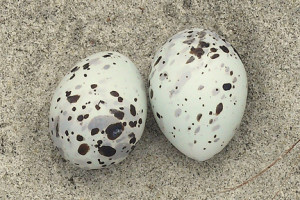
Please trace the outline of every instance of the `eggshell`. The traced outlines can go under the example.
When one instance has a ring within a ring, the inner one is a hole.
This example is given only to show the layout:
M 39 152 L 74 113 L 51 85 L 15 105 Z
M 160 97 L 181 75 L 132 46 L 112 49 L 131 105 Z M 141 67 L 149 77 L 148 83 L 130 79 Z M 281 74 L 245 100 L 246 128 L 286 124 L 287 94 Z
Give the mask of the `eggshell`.
M 244 67 L 238 54 L 231 45 L 215 33 L 205 29 L 193 28 L 195 29 L 185 30 L 171 37 L 158 51 L 153 59 L 151 72 L 149 76 L 149 93 L 151 105 L 155 118 L 161 130 L 170 142 L 180 151 L 189 157 L 199 161 L 203 161 L 212 157 L 223 149 L 233 137 L 241 121 L 245 109 L 247 93 L 247 79 Z
M 90 56 L 78 62 L 62 80 L 54 93 L 51 105 L 49 119 L 49 126 L 52 140 L 54 144 L 59 150 L 63 157 L 79 167 L 87 169 L 97 169 L 118 163 L 125 159 L 134 148 L 142 135 L 145 125 L 147 109 L 146 100 L 146 95 L 143 81 L 135 65 L 125 56 L 115 52 L 101 52 Z

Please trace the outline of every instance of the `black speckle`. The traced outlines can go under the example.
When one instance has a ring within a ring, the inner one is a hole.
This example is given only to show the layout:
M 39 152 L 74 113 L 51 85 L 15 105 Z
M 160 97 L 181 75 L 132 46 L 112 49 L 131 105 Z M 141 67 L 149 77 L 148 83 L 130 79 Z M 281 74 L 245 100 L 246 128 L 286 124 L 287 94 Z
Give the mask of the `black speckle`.
M 134 107 L 131 103 L 130 105 L 130 111 L 131 115 L 136 116 L 136 112 L 135 105 Z
M 229 83 L 225 83 L 227 84 L 223 84 L 223 89 L 226 91 L 231 89 L 232 85 Z
M 84 139 L 81 135 L 77 135 L 76 137 L 77 141 L 83 141 Z
M 70 115 L 68 118 L 68 120 L 69 122 L 72 118 Z
M 78 121 L 82 121 L 83 119 L 83 115 L 79 115 L 77 118 Z
M 65 94 L 66 92 L 66 97 L 70 96 L 71 95 L 71 91 L 66 91 Z
M 139 124 L 142 124 L 142 119 L 141 117 L 138 121 Z
M 83 68 L 84 70 L 89 69 L 89 65 L 90 67 L 89 63 L 87 63 L 83 65 Z
M 113 156 L 116 152 L 116 151 L 113 147 L 107 146 L 102 146 L 98 148 L 98 152 L 102 155 L 108 157 L 109 157 Z
M 107 135 L 108 139 L 113 140 L 114 140 L 119 137 L 122 133 L 122 132 L 124 129 L 124 128 L 121 122 L 113 124 L 111 124 L 107 127 L 105 131 Z
M 220 48 L 221 48 L 223 52 L 228 53 L 229 53 L 229 51 L 227 47 L 225 46 L 220 46 Z
M 97 86 L 97 84 L 92 84 L 91 87 L 91 89 L 95 89 Z
M 71 70 L 72 73 L 78 70 L 80 68 L 77 66 L 75 67 Z
M 73 74 L 72 75 L 70 78 L 71 81 L 75 76 L 75 73 Z
M 59 98 L 58 97 L 57 102 L 59 102 L 61 98 Z
M 161 55 L 156 61 L 154 65 L 155 66 L 159 63 L 162 57 Z
M 156 113 L 157 117 L 160 118 L 161 118 L 161 115 L 158 113 Z
M 153 90 L 151 88 L 150 93 L 150 97 L 152 100 L 153 96 Z
M 95 135 L 99 133 L 99 129 L 97 128 L 95 128 L 91 130 L 91 135 Z
M 103 57 L 105 58 L 110 57 L 112 56 L 110 55 L 104 55 Z
M 137 121 L 130 121 L 129 124 L 129 126 L 133 128 L 136 127 L 137 123 Z
M 136 138 L 134 137 L 132 138 L 131 138 L 129 142 L 130 144 L 134 144 L 136 142 Z

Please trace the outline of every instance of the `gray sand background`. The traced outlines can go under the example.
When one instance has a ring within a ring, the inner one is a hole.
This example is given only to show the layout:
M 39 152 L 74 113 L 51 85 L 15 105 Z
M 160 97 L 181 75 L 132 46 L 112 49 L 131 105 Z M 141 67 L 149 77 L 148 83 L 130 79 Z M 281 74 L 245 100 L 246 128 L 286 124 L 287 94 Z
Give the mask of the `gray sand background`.
M 231 192 L 220 193 L 225 187 L 234 187 L 261 171 L 300 138 L 300 44 L 300 0 L 242 1 L 202 1 L 198 0 L 160 1 L 130 1 L 126 0 L 114 1 L 109 0 L 80 2 L 74 1 L 14 1 L 0 0 L 0 78 L 1 82 L 0 133 L 0 199 L 171 199 L 276 199 L 300 199 L 300 144 L 296 145 L 292 151 L 265 173 L 248 184 Z M 187 158 L 175 149 L 166 139 L 157 126 L 149 109 L 145 133 L 133 153 L 123 162 L 108 169 L 91 171 L 85 171 L 74 167 L 62 159 L 54 148 L 48 132 L 48 116 L 51 97 L 60 79 L 81 59 L 96 52 L 108 50 L 117 51 L 129 57 L 137 65 L 145 81 L 149 73 L 151 59 L 157 49 L 171 36 L 179 31 L 191 27 L 202 27 L 210 29 L 225 37 L 237 50 L 241 56 L 248 74 L 249 90 L 246 110 L 240 129 L 226 148 L 212 159 L 201 163 Z

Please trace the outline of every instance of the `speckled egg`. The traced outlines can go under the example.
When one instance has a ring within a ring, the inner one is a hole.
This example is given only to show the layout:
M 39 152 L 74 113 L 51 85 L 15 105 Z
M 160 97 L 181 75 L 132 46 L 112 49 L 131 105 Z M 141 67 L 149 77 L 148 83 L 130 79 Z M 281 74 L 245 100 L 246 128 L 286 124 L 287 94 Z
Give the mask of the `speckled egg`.
M 101 52 L 90 56 L 78 62 L 75 66 L 62 80 L 54 93 L 50 108 L 49 125 L 51 137 L 55 146 L 57 147 L 64 158 L 74 164 L 82 168 L 89 169 L 97 169 L 118 163 L 125 159 L 135 146 L 141 137 L 145 126 L 147 107 L 146 94 L 143 81 L 135 65 L 125 56 L 115 52 Z
M 161 130 L 170 142 L 180 151 L 187 156 L 199 161 L 203 161 L 212 157 L 223 149 L 228 143 L 234 135 L 235 131 L 239 126 L 245 109 L 247 93 L 247 79 L 244 67 L 238 54 L 233 47 L 216 33 L 203 29 L 196 28 L 180 32 L 172 37 L 159 49 L 154 58 L 152 64 L 152 70 L 149 76 L 149 93 L 151 105 L 155 118 Z

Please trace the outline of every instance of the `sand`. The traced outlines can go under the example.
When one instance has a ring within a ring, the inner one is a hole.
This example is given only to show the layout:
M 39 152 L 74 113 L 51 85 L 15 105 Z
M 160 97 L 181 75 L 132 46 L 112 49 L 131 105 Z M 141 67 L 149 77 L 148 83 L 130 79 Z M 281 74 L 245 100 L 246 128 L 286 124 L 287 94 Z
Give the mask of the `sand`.
M 300 143 L 271 168 L 253 181 L 233 191 L 220 193 L 226 188 L 235 186 L 260 172 L 300 138 L 300 44 L 300 0 L 241 1 L 197 1 L 193 0 L 175 1 L 130 1 L 126 0 L 114 1 L 109 0 L 80 2 L 62 1 L 23 1 L 19 2 L 1 0 L 0 5 L 0 62 L 1 98 L 0 119 L 0 199 L 178 199 L 273 199 L 300 199 L 300 156 Z M 97 52 L 106 50 L 117 51 L 129 57 L 138 67 L 145 81 L 150 71 L 150 62 L 156 50 L 171 36 L 179 31 L 191 27 L 202 27 L 210 29 L 225 37 L 239 52 L 248 75 L 249 89 L 246 111 L 239 130 L 224 150 L 208 161 L 200 162 L 189 159 L 175 149 L 160 131 L 149 108 L 145 133 L 136 148 L 124 162 L 104 170 L 85 171 L 77 168 L 63 160 L 52 144 L 48 130 L 48 116 L 51 97 L 59 81 L 73 66 L 79 60 Z

